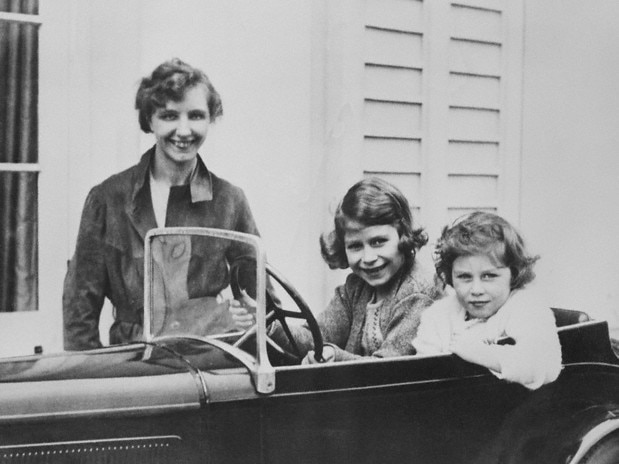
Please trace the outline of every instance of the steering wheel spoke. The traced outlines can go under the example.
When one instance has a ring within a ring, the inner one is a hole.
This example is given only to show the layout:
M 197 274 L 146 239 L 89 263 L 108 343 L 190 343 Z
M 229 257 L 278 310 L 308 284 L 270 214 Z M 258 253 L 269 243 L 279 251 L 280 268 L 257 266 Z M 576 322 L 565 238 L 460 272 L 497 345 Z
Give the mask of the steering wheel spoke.
M 285 318 L 292 318 L 305 320 L 312 336 L 313 340 L 315 359 L 322 360 L 323 345 L 324 345 L 320 328 L 309 306 L 290 282 L 271 266 L 268 263 L 266 267 L 267 274 L 281 286 L 296 304 L 299 312 L 284 310 L 271 295 L 267 292 L 269 298 L 272 302 L 272 309 L 275 313 L 275 317 L 279 320 L 290 343 L 300 356 L 300 351 Z
M 284 318 L 290 318 L 301 319 L 305 320 L 305 316 L 301 313 L 280 308 L 280 316 Z
M 290 282 L 271 266 L 267 264 L 266 269 L 268 276 L 278 283 L 293 301 L 297 307 L 299 311 L 284 310 L 270 285 L 267 286 L 267 306 L 268 312 L 266 318 L 267 326 L 275 320 L 279 321 L 291 348 L 292 352 L 287 350 L 267 335 L 267 342 L 273 349 L 282 355 L 289 361 L 299 363 L 303 356 L 286 319 L 300 319 L 306 322 L 312 336 L 314 355 L 317 360 L 322 360 L 323 342 L 322 335 L 317 322 L 309 306 Z M 240 294 L 241 287 L 237 275 L 241 264 L 237 262 L 232 266 L 231 271 L 232 276 L 231 285 L 236 286 L 236 291 Z M 254 325 L 245 332 L 233 346 L 239 346 L 256 333 L 258 327 Z M 249 257 L 243 257 L 238 261 L 254 261 Z

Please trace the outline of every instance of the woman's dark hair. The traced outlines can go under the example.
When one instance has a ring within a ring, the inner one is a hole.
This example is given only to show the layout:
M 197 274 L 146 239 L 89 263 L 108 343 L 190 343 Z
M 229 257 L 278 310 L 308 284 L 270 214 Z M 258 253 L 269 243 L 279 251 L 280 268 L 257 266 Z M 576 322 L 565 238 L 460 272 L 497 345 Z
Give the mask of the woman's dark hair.
M 521 288 L 532 281 L 535 277 L 533 266 L 540 256 L 532 256 L 527 252 L 523 238 L 511 224 L 501 217 L 492 213 L 476 211 L 456 220 L 452 226 L 444 228 L 435 250 L 435 265 L 437 273 L 446 284 L 453 285 L 452 275 L 453 263 L 458 257 L 479 254 L 489 255 L 511 270 L 511 279 L 510 286 L 512 290 Z
M 174 58 L 157 66 L 150 76 L 144 77 L 141 81 L 136 95 L 135 106 L 139 113 L 138 117 L 140 126 L 143 132 L 148 133 L 152 132 L 151 127 L 151 118 L 156 109 L 165 107 L 168 101 L 178 102 L 182 100 L 187 90 L 201 84 L 205 85 L 207 89 L 207 104 L 209 111 L 210 121 L 213 122 L 224 113 L 220 96 L 205 73 L 199 69 L 193 67 L 177 58 Z
M 399 251 L 409 260 L 413 260 L 416 251 L 426 244 L 428 240 L 427 234 L 422 228 L 414 229 L 411 209 L 407 200 L 400 190 L 386 181 L 376 177 L 371 177 L 359 181 L 349 189 L 338 206 L 334 216 L 334 231 L 320 236 L 320 243 L 322 256 L 331 269 L 346 269 L 349 265 L 346 255 L 344 239 L 346 231 L 352 221 L 367 227 L 378 225 L 391 225 L 395 227 L 399 236 Z

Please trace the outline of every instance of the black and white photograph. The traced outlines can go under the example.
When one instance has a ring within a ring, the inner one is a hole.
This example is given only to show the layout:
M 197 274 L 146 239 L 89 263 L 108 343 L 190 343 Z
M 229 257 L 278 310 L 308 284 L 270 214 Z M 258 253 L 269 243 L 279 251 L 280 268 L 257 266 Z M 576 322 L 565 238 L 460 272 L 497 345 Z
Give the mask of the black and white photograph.
M 0 463 L 375 464 L 619 464 L 619 2 L 610 0 L 11 0 L 0 0 Z

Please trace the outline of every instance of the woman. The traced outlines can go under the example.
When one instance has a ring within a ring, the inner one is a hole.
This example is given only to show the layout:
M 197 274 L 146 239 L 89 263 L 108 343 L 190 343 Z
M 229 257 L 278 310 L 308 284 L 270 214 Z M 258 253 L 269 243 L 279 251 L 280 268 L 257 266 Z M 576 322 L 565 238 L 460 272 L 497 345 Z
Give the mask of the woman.
M 163 63 L 141 81 L 135 103 L 142 131 L 155 135 L 155 145 L 144 154 L 138 164 L 105 180 L 90 191 L 83 210 L 75 252 L 65 278 L 63 300 L 65 350 L 81 350 L 100 347 L 99 320 L 104 299 L 108 298 L 114 306 L 114 321 L 110 329 L 110 344 L 117 344 L 140 339 L 142 335 L 144 238 L 148 230 L 157 227 L 188 226 L 221 228 L 259 235 L 245 195 L 241 189 L 218 177 L 208 170 L 198 152 L 206 138 L 210 124 L 223 114 L 221 98 L 204 72 L 176 58 Z M 187 285 L 199 296 L 214 296 L 229 283 L 227 262 L 242 254 L 243 250 L 218 249 L 215 255 L 203 263 L 199 273 L 219 276 L 218 281 L 199 279 L 196 285 Z
M 429 240 L 423 230 L 414 228 L 411 210 L 407 200 L 397 188 L 380 178 L 367 178 L 350 187 L 337 209 L 334 219 L 334 231 L 321 238 L 322 255 L 330 268 L 352 269 L 344 285 L 337 288 L 334 296 L 326 309 L 316 317 L 326 343 L 323 352 L 324 361 L 341 361 L 359 358 L 364 356 L 385 357 L 414 354 L 410 340 L 415 336 L 422 311 L 441 295 L 442 289 L 432 271 L 424 269 L 416 258 L 416 253 Z M 304 363 L 315 363 L 312 338 L 307 326 L 289 327 L 304 356 Z M 238 328 L 246 329 L 253 324 L 253 315 L 241 306 L 236 305 L 229 307 Z M 291 352 L 290 345 L 278 321 L 272 324 L 270 336 Z

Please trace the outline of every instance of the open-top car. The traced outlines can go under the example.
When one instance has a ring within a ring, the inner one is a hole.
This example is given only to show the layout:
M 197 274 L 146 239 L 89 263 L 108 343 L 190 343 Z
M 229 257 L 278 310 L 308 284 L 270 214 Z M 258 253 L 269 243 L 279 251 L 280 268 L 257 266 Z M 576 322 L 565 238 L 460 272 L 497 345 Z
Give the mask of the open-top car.
M 619 462 L 619 361 L 612 351 L 606 321 L 591 321 L 584 312 L 555 309 L 564 365 L 559 380 L 533 391 L 497 378 L 486 369 L 466 362 L 453 355 L 413 356 L 307 365 L 301 365 L 302 352 L 287 351 L 268 337 L 268 325 L 275 319 L 291 324 L 307 323 L 314 338 L 315 352 L 320 353 L 323 337 L 310 309 L 296 290 L 268 264 L 259 237 L 215 229 L 173 228 L 151 230 L 145 240 L 144 342 L 87 351 L 12 358 L 0 360 L 0 462 L 19 463 L 390 463 L 584 463 L 607 464 Z M 242 300 L 246 292 L 255 302 L 256 325 L 245 332 L 235 329 L 228 311 L 229 299 Z M 197 281 L 229 284 L 223 292 L 205 295 Z M 227 256 L 224 266 L 203 265 L 214 256 Z

